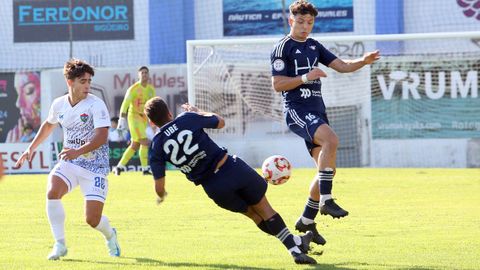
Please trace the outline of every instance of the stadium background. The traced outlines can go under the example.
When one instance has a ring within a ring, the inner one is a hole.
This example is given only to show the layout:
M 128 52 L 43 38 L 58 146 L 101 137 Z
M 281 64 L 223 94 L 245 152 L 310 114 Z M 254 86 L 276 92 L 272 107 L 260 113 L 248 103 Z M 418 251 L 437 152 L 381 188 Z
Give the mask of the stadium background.
M 1 17 L 0 24 L 0 154 L 8 173 L 31 172 L 47 172 L 51 166 L 53 155 L 61 138 L 61 133 L 58 129 L 51 140 L 38 149 L 32 162 L 19 169 L 11 168 L 25 146 L 16 139 L 8 139 L 10 131 L 18 129 L 22 118 L 38 129 L 40 120 L 45 119 L 51 100 L 65 92 L 61 68 L 66 59 L 72 56 L 84 59 L 96 66 L 97 70 L 92 87 L 93 92 L 105 100 L 112 116 L 117 115 L 125 91 L 135 79 L 137 66 L 146 65 L 151 67 L 152 82 L 158 94 L 166 99 L 175 112 L 187 98 L 186 41 L 194 39 L 269 38 L 282 38 L 286 28 L 281 16 L 283 6 L 288 6 L 291 1 L 271 0 L 234 1 L 230 0 L 135 1 L 131 0 L 53 1 L 14 0 L 0 2 Z M 415 130 L 395 127 L 395 132 L 381 132 L 370 124 L 361 126 L 368 129 L 366 142 L 355 148 L 358 157 L 339 166 L 408 167 L 480 167 L 480 100 L 478 96 L 478 74 L 480 43 L 478 39 L 464 39 L 453 44 L 448 41 L 406 42 L 402 41 L 365 43 L 360 46 L 356 43 L 338 42 L 331 48 L 342 57 L 358 57 L 363 50 L 379 48 L 384 56 L 409 56 L 395 61 L 381 60 L 375 68 L 363 70 L 343 79 L 353 79 L 380 89 L 382 81 L 376 78 L 383 76 L 383 88 L 394 90 L 395 84 L 387 81 L 386 75 L 402 70 L 406 77 L 417 71 L 423 73 L 444 71 L 450 74 L 460 74 L 456 81 L 466 94 L 457 100 L 444 96 L 429 100 L 421 105 L 425 110 L 408 110 L 418 105 L 403 108 L 397 101 L 379 100 L 378 106 L 368 109 L 372 121 L 384 113 L 383 107 L 400 107 L 406 118 L 418 118 L 422 123 L 447 118 L 458 123 L 458 130 L 452 131 L 431 128 Z M 367 0 L 363 1 L 343 0 L 323 1 L 313 1 L 323 14 L 317 21 L 313 37 L 353 35 L 478 31 L 480 24 L 480 10 L 474 6 L 475 1 L 426 0 L 422 1 L 400 0 Z M 243 156 L 250 165 L 258 167 L 262 159 L 270 154 L 281 153 L 286 155 L 296 167 L 310 167 L 314 164 L 305 158 L 303 143 L 291 134 L 284 134 L 281 146 L 274 143 L 268 130 L 261 131 L 254 138 L 261 142 L 253 147 L 244 145 L 245 138 L 239 137 L 237 141 L 221 141 L 224 145 Z M 456 56 L 454 64 L 449 58 L 435 60 L 435 53 L 444 54 L 444 49 Z M 29 92 L 28 99 L 22 87 L 27 80 L 32 81 L 37 89 Z M 73 20 L 71 29 L 64 15 L 71 3 Z M 384 124 L 397 119 L 392 111 L 390 117 L 383 118 Z M 434 54 L 424 62 L 425 58 L 415 58 L 427 52 Z M 449 75 L 446 84 L 451 86 L 455 76 Z M 375 105 L 375 98 L 370 92 L 365 95 Z M 339 154 L 350 150 L 340 148 Z M 351 145 L 357 145 L 359 141 L 353 140 Z M 324 84 L 324 91 L 329 91 L 329 87 Z M 89 7 L 98 12 L 89 13 Z

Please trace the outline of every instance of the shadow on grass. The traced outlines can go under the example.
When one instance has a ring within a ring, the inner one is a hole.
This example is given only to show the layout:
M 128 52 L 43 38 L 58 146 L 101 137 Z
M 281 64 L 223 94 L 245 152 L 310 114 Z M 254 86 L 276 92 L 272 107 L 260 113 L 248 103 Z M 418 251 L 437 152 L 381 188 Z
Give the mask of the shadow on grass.
M 138 258 L 132 257 L 121 257 L 114 261 L 98 261 L 90 260 L 68 259 L 63 259 L 63 261 L 70 262 L 88 263 L 92 263 L 110 265 L 116 265 L 135 266 L 136 263 L 143 265 L 154 266 L 160 266 L 176 268 L 184 267 L 185 268 L 189 267 L 193 268 L 208 269 L 241 269 L 264 270 L 268 270 L 272 268 L 266 268 L 247 266 L 241 266 L 230 264 L 203 264 L 195 263 L 179 262 L 169 263 L 162 261 L 149 258 L 145 258 L 139 257 Z M 122 259 L 134 260 L 137 262 L 128 262 L 122 261 Z
M 211 269 L 232 269 L 243 270 L 241 269 L 250 270 L 270 270 L 273 268 L 268 268 L 249 266 L 242 266 L 231 264 L 214 264 L 216 263 L 209 264 L 205 263 L 205 264 L 194 263 L 180 262 L 169 263 L 159 260 L 149 258 L 137 257 L 121 257 L 114 261 L 98 261 L 90 260 L 68 259 L 63 259 L 63 261 L 69 262 L 90 263 L 94 264 L 115 265 L 135 266 L 136 263 L 142 265 L 155 266 L 159 266 L 177 268 L 188 268 Z M 292 265 L 287 265 L 279 266 L 278 269 L 290 268 L 294 268 L 301 269 L 302 266 L 306 269 L 338 270 L 354 270 L 355 268 L 338 267 L 338 266 L 332 264 L 328 264 L 306 265 L 297 265 L 292 262 Z M 122 261 L 122 259 L 129 260 L 135 260 L 135 262 L 128 262 Z M 421 270 L 428 270 L 426 269 L 418 269 Z
M 372 268 L 379 269 L 404 270 L 441 270 L 446 269 L 445 266 L 433 266 L 433 267 L 414 265 L 409 265 L 387 264 L 373 264 L 361 262 L 346 262 L 344 263 L 339 264 L 342 265 L 348 265 L 354 267 L 352 268 L 347 268 L 350 269 L 357 269 L 356 265 L 357 266 L 362 266 Z M 345 269 L 343 268 L 330 268 L 333 269 Z M 329 268 L 319 268 L 322 269 L 331 269 Z M 470 269 L 473 270 L 475 269 Z

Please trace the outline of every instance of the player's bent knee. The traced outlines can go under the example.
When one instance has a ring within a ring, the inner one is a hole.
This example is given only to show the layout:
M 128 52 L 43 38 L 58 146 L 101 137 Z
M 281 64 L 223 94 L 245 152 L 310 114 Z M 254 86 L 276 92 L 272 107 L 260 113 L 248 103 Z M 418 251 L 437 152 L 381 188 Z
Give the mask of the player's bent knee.
M 86 219 L 86 223 L 90 225 L 93 228 L 97 227 L 100 221 L 101 217 L 101 215 L 92 215 L 88 216 L 87 214 Z
M 64 181 L 59 177 L 55 175 L 52 175 L 48 186 L 47 195 L 47 199 L 51 200 L 56 199 L 61 199 L 68 191 L 68 187 Z

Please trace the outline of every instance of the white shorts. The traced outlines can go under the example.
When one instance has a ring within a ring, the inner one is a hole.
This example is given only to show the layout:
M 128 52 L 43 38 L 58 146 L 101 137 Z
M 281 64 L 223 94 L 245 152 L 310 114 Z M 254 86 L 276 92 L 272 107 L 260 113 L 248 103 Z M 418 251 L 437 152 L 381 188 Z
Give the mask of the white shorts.
M 85 200 L 92 200 L 99 201 L 104 203 L 106 199 L 108 191 L 108 180 L 102 175 L 91 172 L 83 168 L 68 162 L 63 161 L 59 161 L 52 170 L 49 175 L 49 186 L 51 182 L 50 180 L 53 175 L 60 177 L 68 186 L 68 192 L 70 192 L 79 185 L 84 196 Z

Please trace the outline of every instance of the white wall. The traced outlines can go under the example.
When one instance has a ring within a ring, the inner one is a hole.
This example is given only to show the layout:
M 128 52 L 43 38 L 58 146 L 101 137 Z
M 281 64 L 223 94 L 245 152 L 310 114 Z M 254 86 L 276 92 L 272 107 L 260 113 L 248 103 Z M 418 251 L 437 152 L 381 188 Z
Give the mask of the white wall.
M 468 139 L 416 139 L 414 140 L 373 140 L 371 148 L 372 154 L 372 167 L 436 167 L 459 168 L 463 168 L 467 167 L 467 143 Z

